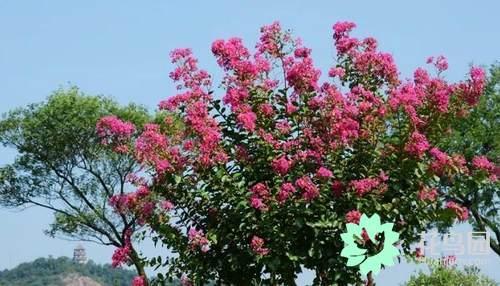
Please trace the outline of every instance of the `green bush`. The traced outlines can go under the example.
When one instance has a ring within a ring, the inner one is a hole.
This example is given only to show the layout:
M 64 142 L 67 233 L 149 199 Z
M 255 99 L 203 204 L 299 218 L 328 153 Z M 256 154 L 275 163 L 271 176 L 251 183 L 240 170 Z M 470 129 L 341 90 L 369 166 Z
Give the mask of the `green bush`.
M 465 267 L 463 271 L 454 267 L 449 268 L 445 267 L 439 267 L 431 268 L 431 272 L 428 274 L 423 272 L 419 272 L 418 275 L 412 275 L 409 281 L 402 285 L 407 286 L 430 286 L 428 285 L 437 286 L 496 286 L 500 284 L 479 273 L 479 269 L 474 266 L 470 267 Z

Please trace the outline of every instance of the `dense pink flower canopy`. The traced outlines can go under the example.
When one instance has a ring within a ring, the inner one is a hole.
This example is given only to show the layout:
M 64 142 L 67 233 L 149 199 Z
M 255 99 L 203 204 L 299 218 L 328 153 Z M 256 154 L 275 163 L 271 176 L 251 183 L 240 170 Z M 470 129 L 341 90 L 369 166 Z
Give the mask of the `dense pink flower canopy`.
M 403 80 L 391 55 L 378 50 L 377 41 L 371 37 L 359 39 L 350 35 L 356 25 L 350 22 L 338 22 L 333 27 L 333 38 L 338 60 L 322 78 L 320 70 L 314 64 L 312 52 L 276 22 L 262 28 L 260 38 L 253 51 L 245 46 L 241 38 L 214 41 L 211 49 L 223 73 L 220 89 L 213 89 L 211 75 L 200 68 L 190 49 L 176 49 L 170 55 L 175 68 L 169 76 L 177 84 L 178 94 L 159 102 L 159 109 L 166 114 L 163 122 L 147 123 L 138 133 L 135 127 L 114 117 L 105 117 L 97 124 L 97 132 L 103 142 L 139 161 L 150 178 L 134 183 L 138 190 L 111 198 L 110 203 L 119 213 L 138 213 L 141 222 L 149 225 L 162 237 L 181 236 L 174 244 L 181 256 L 210 263 L 214 257 L 226 257 L 230 248 L 246 259 L 249 254 L 257 265 L 277 252 L 297 243 L 298 237 L 279 235 L 291 229 L 327 224 L 322 221 L 287 225 L 291 217 L 303 216 L 302 220 L 328 217 L 341 220 L 332 223 L 337 229 L 347 223 L 358 223 L 362 213 L 381 212 L 385 218 L 397 221 L 408 244 L 416 237 L 416 231 L 403 225 L 419 216 L 435 217 L 438 211 L 449 209 L 461 222 L 468 219 L 468 208 L 446 199 L 439 190 L 440 177 L 453 180 L 483 172 L 493 181 L 498 169 L 486 157 L 476 157 L 469 163 L 462 154 L 447 154 L 439 148 L 451 120 L 457 120 L 477 103 L 486 83 L 484 71 L 477 67 L 471 67 L 468 79 L 458 83 L 448 83 L 442 75 L 448 68 L 448 61 L 442 56 L 427 59 L 436 72 L 417 67 L 411 78 Z M 114 266 L 125 262 L 129 255 L 126 244 L 113 255 Z M 228 233 L 226 228 L 239 227 L 225 224 L 225 219 L 246 228 Z M 169 222 L 173 228 L 164 227 L 169 215 L 178 218 Z M 405 214 L 399 209 L 403 205 L 414 212 Z M 183 285 L 191 285 L 191 280 L 183 275 Z M 184 265 L 182 271 L 188 273 L 193 270 Z M 238 243 L 225 238 L 234 235 Z

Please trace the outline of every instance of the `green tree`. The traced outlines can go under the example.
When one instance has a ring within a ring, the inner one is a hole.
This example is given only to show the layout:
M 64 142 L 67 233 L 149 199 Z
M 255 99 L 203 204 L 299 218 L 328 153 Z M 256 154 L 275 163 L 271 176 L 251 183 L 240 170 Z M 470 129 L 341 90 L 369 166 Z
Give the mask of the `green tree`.
M 436 267 L 431 269 L 431 273 L 427 274 L 421 271 L 417 276 L 413 275 L 408 282 L 405 283 L 404 286 L 426 286 L 430 285 L 435 286 L 495 286 L 499 284 L 485 276 L 480 274 L 478 269 L 475 267 L 467 267 L 463 270 L 458 269 L 455 267 L 450 268 L 444 267 Z
M 128 245 L 128 234 L 140 228 L 137 222 L 137 218 L 132 215 L 116 214 L 108 204 L 108 200 L 116 194 L 123 194 L 130 190 L 127 176 L 138 171 L 138 166 L 132 157 L 120 156 L 101 145 L 95 130 L 96 124 L 103 116 L 114 115 L 134 123 L 138 128 L 150 118 L 144 107 L 135 105 L 121 106 L 109 98 L 98 96 L 86 96 L 76 87 L 56 90 L 45 102 L 16 109 L 6 114 L 0 122 L 0 141 L 4 146 L 13 148 L 18 152 L 15 161 L 0 168 L 0 203 L 4 206 L 14 208 L 23 208 L 31 206 L 38 206 L 54 211 L 55 219 L 46 232 L 50 236 L 82 241 L 90 241 L 119 248 Z M 131 244 L 130 260 L 140 275 L 144 275 L 144 268 L 139 254 Z
M 42 286 L 53 285 L 65 285 L 64 279 L 71 276 L 79 276 L 87 277 L 105 286 L 128 286 L 135 275 L 134 271 L 123 269 L 113 269 L 110 264 L 100 265 L 90 261 L 84 264 L 74 263 L 69 257 L 50 258 L 39 258 L 31 262 L 23 263 L 12 269 L 8 270 L 0 271 L 0 286 L 34 286 L 38 285 Z
M 484 156 L 488 158 L 498 167 L 500 160 L 500 64 L 496 64 L 491 67 L 489 80 L 484 93 L 475 109 L 471 111 L 464 120 L 458 120 L 454 122 L 452 137 L 443 144 L 443 149 L 450 153 L 462 153 L 469 162 L 475 157 L 480 156 Z M 500 194 L 498 186 L 498 181 L 492 182 L 484 175 L 481 180 L 466 180 L 456 185 L 452 192 L 448 192 L 448 196 L 453 200 L 469 208 L 471 213 L 470 220 L 476 230 L 481 231 L 491 231 L 493 235 L 490 240 L 491 249 L 500 256 L 500 222 L 499 218 L 500 204 Z

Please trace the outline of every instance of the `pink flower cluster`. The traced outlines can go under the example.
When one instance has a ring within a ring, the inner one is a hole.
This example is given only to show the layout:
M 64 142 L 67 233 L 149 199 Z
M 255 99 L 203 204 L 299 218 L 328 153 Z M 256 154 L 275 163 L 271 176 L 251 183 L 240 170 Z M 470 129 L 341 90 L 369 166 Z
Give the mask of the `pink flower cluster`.
M 255 235 L 251 238 L 250 246 L 253 252 L 258 255 L 260 256 L 264 256 L 269 254 L 270 250 L 268 248 L 264 247 L 265 243 L 264 239 L 261 238 Z
M 256 123 L 257 117 L 255 113 L 251 111 L 247 111 L 249 112 L 245 112 L 238 114 L 237 118 L 238 122 L 242 125 L 242 127 L 248 131 L 254 131 L 256 127 Z
M 316 90 L 319 88 L 318 83 L 319 78 L 321 74 L 320 70 L 319 70 L 314 67 L 312 58 L 310 56 L 310 50 L 305 50 L 302 48 L 295 50 L 295 60 L 287 70 L 286 73 L 286 79 L 290 85 L 294 89 L 297 94 L 301 94 L 305 92 L 311 92 Z
M 438 192 L 436 188 L 430 188 L 424 187 L 420 189 L 417 195 L 420 201 L 428 201 L 432 202 L 435 201 L 438 195 Z
M 486 77 L 485 72 L 482 68 L 476 67 L 471 67 L 470 72 L 470 79 L 466 82 L 464 82 L 458 85 L 458 89 L 461 93 L 462 98 L 471 106 L 473 106 L 477 104 L 486 84 Z
M 490 176 L 490 180 L 492 181 L 496 181 L 499 172 L 499 168 L 495 166 L 495 164 L 489 161 L 487 157 L 485 156 L 475 156 L 472 160 L 472 165 L 475 169 L 484 171 Z
M 147 124 L 144 128 L 143 133 L 137 138 L 135 148 L 135 153 L 138 160 L 142 163 L 148 163 L 155 167 L 157 173 L 161 174 L 167 171 L 171 171 L 173 167 L 170 161 L 164 154 L 168 152 L 169 147 L 167 138 L 161 133 L 159 125 L 153 124 Z M 175 159 L 180 160 L 179 157 Z
M 161 202 L 161 208 L 165 210 L 165 211 L 169 211 L 173 209 L 174 209 L 174 205 L 171 201 L 167 200 L 165 200 Z
M 274 171 L 278 174 L 283 175 L 287 174 L 290 169 L 293 163 L 284 156 L 280 156 L 280 157 L 273 160 L 271 165 Z
M 277 195 L 277 201 L 281 203 L 283 203 L 296 192 L 296 188 L 294 187 L 292 183 L 285 183 L 281 186 L 280 190 Z
M 348 224 L 349 223 L 359 224 L 362 213 L 357 210 L 350 210 L 345 216 L 345 218 Z
M 472 160 L 472 164 L 474 168 L 490 172 L 491 171 L 495 169 L 495 165 L 489 161 L 487 157 L 485 156 L 475 156 Z
M 373 38 L 367 38 L 360 40 L 349 36 L 352 29 L 356 27 L 355 23 L 347 22 L 338 22 L 333 27 L 335 44 L 339 57 L 344 58 L 349 58 L 358 72 L 365 75 L 373 77 L 378 77 L 381 83 L 386 83 L 391 85 L 395 85 L 399 82 L 398 77 L 398 71 L 392 55 L 377 51 L 377 41 Z
M 147 186 L 143 185 L 138 188 L 135 192 L 113 195 L 109 200 L 109 204 L 118 212 L 124 214 L 129 211 L 133 211 L 140 206 L 145 199 L 149 196 L 150 192 Z
M 182 82 L 182 84 L 178 86 L 178 89 L 187 88 L 191 89 L 196 89 L 202 87 L 209 87 L 211 83 L 210 75 L 206 71 L 198 69 L 197 64 L 197 59 L 194 58 L 190 49 L 183 48 L 185 49 L 176 49 L 171 52 L 170 56 L 173 64 L 174 63 L 178 65 L 170 74 L 170 78 L 176 82 Z
M 112 256 L 112 267 L 119 267 L 123 264 L 127 263 L 129 261 L 130 255 L 132 250 L 131 237 L 132 234 L 130 230 L 125 233 L 124 244 L 122 247 L 116 248 Z
M 135 131 L 135 127 L 132 123 L 123 121 L 114 115 L 102 117 L 97 123 L 96 126 L 97 135 L 101 138 L 101 144 L 106 145 L 115 145 L 115 151 L 122 153 L 125 153 L 129 150 L 126 144 L 131 137 Z
M 430 145 L 425 135 L 422 134 L 417 131 L 414 131 L 411 135 L 407 143 L 406 142 L 405 150 L 410 154 L 415 156 L 419 158 L 421 158 L 430 147 Z
M 268 210 L 268 206 L 266 202 L 270 197 L 270 193 L 268 187 L 263 183 L 258 183 L 249 189 L 252 194 L 250 199 L 250 203 L 252 207 L 258 210 L 262 211 L 266 211 Z
M 465 221 L 467 220 L 469 216 L 469 212 L 467 208 L 460 205 L 460 204 L 450 201 L 446 203 L 445 207 L 448 209 L 452 210 L 455 214 L 459 221 Z
M 146 283 L 146 278 L 143 276 L 138 276 L 134 277 L 134 278 L 132 282 L 132 286 L 144 286 L 148 285 Z
M 353 180 L 349 183 L 358 196 L 362 196 L 375 189 L 379 187 L 382 183 L 380 178 L 363 178 L 365 179 Z
M 441 176 L 446 174 L 451 176 L 454 172 L 459 171 L 465 173 L 469 172 L 468 171 L 464 157 L 461 155 L 456 154 L 450 157 L 449 155 L 435 147 L 429 150 L 429 152 L 433 160 L 429 165 L 429 169 L 435 174 Z
M 303 191 L 302 195 L 303 199 L 307 201 L 311 201 L 319 196 L 320 194 L 318 186 L 312 181 L 310 177 L 306 176 L 304 176 L 296 180 L 295 184 Z
M 274 22 L 274 23 L 261 27 L 261 34 L 259 43 L 255 46 L 260 54 L 267 54 L 273 57 L 277 58 L 284 55 L 282 55 L 281 45 L 282 45 L 291 40 L 288 34 L 283 33 L 279 22 Z
M 192 129 L 194 133 L 199 139 L 198 147 L 199 153 L 198 159 L 202 166 L 208 167 L 220 163 L 225 163 L 227 160 L 227 156 L 219 145 L 222 136 L 218 125 L 215 119 L 210 116 L 208 112 L 208 106 L 203 102 L 197 102 L 189 106 L 188 105 L 185 121 Z
M 317 177 L 321 179 L 328 179 L 332 177 L 333 175 L 332 171 L 324 167 L 321 167 L 317 170 L 316 175 Z
M 442 72 L 448 69 L 448 64 L 447 59 L 443 56 L 441 55 L 435 58 L 433 57 L 429 57 L 426 62 L 429 64 L 433 64 L 436 67 L 439 72 Z
M 208 252 L 210 249 L 210 243 L 209 241 L 204 234 L 205 233 L 201 230 L 197 230 L 197 229 L 193 227 L 189 229 L 188 234 L 188 240 L 190 245 L 193 250 L 197 248 L 198 248 L 204 253 Z
M 180 81 L 179 88 L 186 88 L 187 91 L 163 101 L 159 105 L 160 109 L 166 109 L 171 111 L 178 110 L 185 113 L 183 117 L 185 123 L 189 128 L 188 134 L 184 134 L 184 136 L 192 135 L 194 137 L 190 148 L 192 152 L 198 151 L 197 158 L 192 159 L 202 166 L 209 167 L 218 163 L 225 163 L 227 160 L 227 156 L 222 150 L 219 145 L 221 135 L 219 127 L 216 120 L 210 115 L 208 110 L 211 98 L 208 92 L 203 89 L 209 85 L 209 78 L 205 71 L 199 70 L 196 64 L 197 60 L 193 57 L 189 49 L 181 49 L 175 51 L 171 54 L 172 62 L 182 68 L 170 76 L 175 80 L 173 81 Z M 160 161 L 160 167 L 167 169 L 170 167 L 166 161 Z M 179 150 L 173 149 L 177 154 L 178 155 Z

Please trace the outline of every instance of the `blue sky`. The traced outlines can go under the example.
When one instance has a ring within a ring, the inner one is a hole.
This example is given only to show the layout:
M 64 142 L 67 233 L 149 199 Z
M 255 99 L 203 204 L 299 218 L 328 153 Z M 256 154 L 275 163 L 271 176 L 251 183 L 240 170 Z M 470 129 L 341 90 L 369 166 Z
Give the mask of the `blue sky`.
M 111 95 L 121 103 L 136 102 L 154 108 L 160 100 L 174 94 L 175 90 L 168 78 L 169 68 L 168 52 L 177 47 L 191 47 L 199 58 L 201 66 L 211 71 L 218 69 L 210 52 L 212 40 L 234 36 L 241 37 L 250 47 L 255 44 L 260 26 L 277 20 L 303 39 L 305 45 L 313 49 L 313 55 L 318 66 L 325 70 L 332 62 L 331 25 L 338 20 L 351 20 L 358 24 L 357 35 L 377 37 L 382 49 L 393 53 L 403 76 L 409 76 L 416 67 L 423 65 L 427 56 L 441 54 L 448 57 L 450 68 L 446 75 L 451 80 L 462 79 L 470 63 L 488 65 L 500 59 L 500 41 L 497 16 L 500 9 L 500 1 L 333 1 L 260 1 L 91 1 L 44 1 L 0 0 L 0 113 L 5 112 L 15 107 L 43 100 L 52 90 L 70 83 L 80 86 L 87 93 Z M 21 262 L 48 255 L 70 255 L 75 244 L 45 237 L 41 230 L 50 223 L 51 213 L 32 208 L 23 212 L 0 211 L 0 269 L 9 268 Z M 396 285 L 407 277 L 413 268 L 404 264 L 387 270 L 377 278 L 384 285 Z M 86 244 L 90 257 L 99 262 L 109 261 L 112 250 Z M 492 270 L 500 268 L 500 259 L 492 256 L 484 270 L 490 275 L 500 280 L 500 274 Z M 0 164 L 8 163 L 14 156 L 12 150 L 0 149 Z M 145 246 L 147 253 L 159 252 Z

